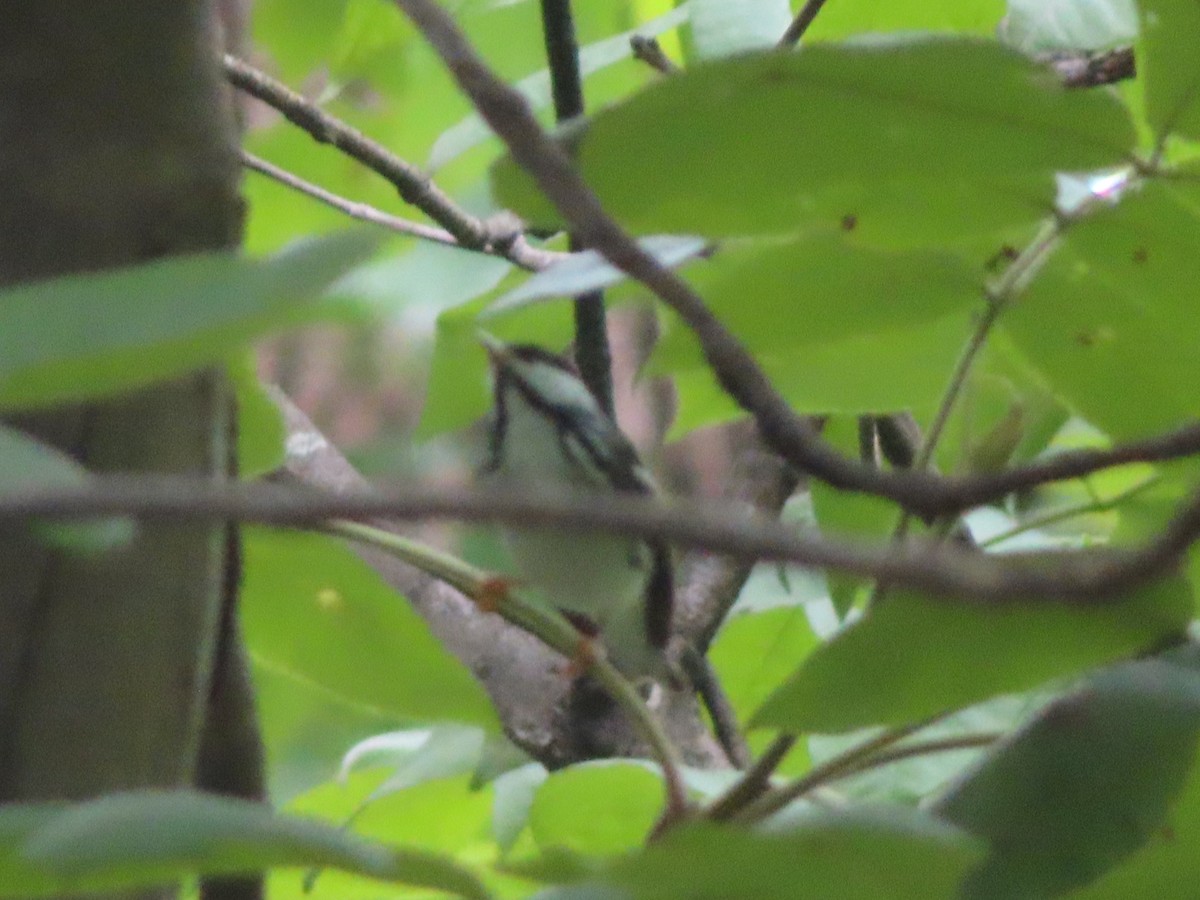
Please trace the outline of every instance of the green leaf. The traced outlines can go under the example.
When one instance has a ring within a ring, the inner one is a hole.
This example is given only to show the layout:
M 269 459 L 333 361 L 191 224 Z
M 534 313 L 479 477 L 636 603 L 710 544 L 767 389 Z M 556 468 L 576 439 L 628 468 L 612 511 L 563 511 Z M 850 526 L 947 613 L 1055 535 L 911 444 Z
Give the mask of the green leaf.
M 0 831 L 7 851 L 0 853 L 0 897 L 22 898 L 88 891 L 131 889 L 165 884 L 190 874 L 236 874 L 276 867 L 316 866 L 333 867 L 374 878 L 452 892 L 464 897 L 485 898 L 489 895 L 473 875 L 441 855 L 394 848 L 356 838 L 344 830 L 293 817 L 277 815 L 265 805 L 185 791 L 118 793 L 77 805 L 54 804 L 0 807 Z
M 314 302 L 326 287 L 372 252 L 378 240 L 365 232 L 352 231 L 305 243 L 267 260 L 249 260 L 230 254 L 207 254 L 174 258 L 121 270 L 70 276 L 20 286 L 0 293 L 0 408 L 21 409 L 101 395 L 135 387 L 219 360 L 260 335 L 313 313 Z
M 749 51 L 769 49 L 777 44 L 790 24 L 792 18 L 788 0 L 691 0 L 688 38 L 696 60 L 706 60 L 729 56 Z
M 1102 92 L 1066 92 L 1044 68 L 993 43 L 960 39 L 926 39 L 852 46 L 811 45 L 803 53 L 745 56 L 702 65 L 652 85 L 626 102 L 596 115 L 572 142 L 580 170 L 610 212 L 636 233 L 681 232 L 713 236 L 792 232 L 808 223 L 866 223 L 878 193 L 885 197 L 886 231 L 893 235 L 933 228 L 946 235 L 945 213 L 958 207 L 955 228 L 1035 221 L 1054 200 L 1053 172 L 1118 164 L 1133 147 L 1134 130 L 1122 105 Z M 533 222 L 557 222 L 530 182 L 509 158 L 492 172 L 498 198 Z M 926 194 L 936 197 L 930 214 L 926 214 Z M 956 204 L 946 201 L 947 191 L 958 195 Z
M 482 688 L 433 636 L 423 619 L 372 570 L 338 540 L 318 535 L 274 532 L 263 529 L 247 529 L 245 539 L 245 578 L 241 605 L 247 644 L 256 661 L 313 682 L 339 696 L 391 716 L 398 721 L 458 721 L 496 730 L 496 717 Z
M 823 7 L 806 36 L 806 42 L 834 40 L 861 35 L 881 34 L 885 32 L 921 31 L 962 33 L 990 37 L 995 34 L 998 22 L 1011 5 L 999 0 L 962 0 L 951 4 L 930 3 L 925 0 L 892 0 L 886 4 L 873 0 L 841 0 L 837 4 L 830 3 Z
M 267 387 L 259 379 L 255 371 L 254 358 L 250 353 L 233 360 L 229 367 L 230 377 L 234 386 L 238 419 L 237 434 L 238 475 L 245 481 L 272 472 L 284 464 L 286 431 L 282 413 L 271 397 Z
M 992 844 L 989 856 L 967 881 L 965 898 L 1052 896 L 1090 881 L 1152 838 L 1166 820 L 1169 807 L 1182 790 L 1194 761 L 1200 730 L 1200 662 L 1194 645 L 1166 657 L 1123 665 L 1090 679 L 1081 689 L 1047 706 L 1023 731 L 988 755 L 981 765 L 936 804 L 935 812 Z M 1163 896 L 1139 891 L 1141 896 Z
M 596 251 L 585 250 L 558 261 L 492 302 L 483 317 L 489 317 L 508 312 L 536 301 L 551 298 L 563 298 L 605 288 L 624 280 L 626 276 Z M 639 246 L 665 267 L 673 268 L 695 257 L 705 249 L 706 242 L 700 238 L 670 235 L 656 235 L 640 239 Z
M 1132 0 L 1009 0 L 1007 12 L 998 29 L 1000 40 L 1029 54 L 1058 51 L 1076 54 L 1087 51 L 1103 50 L 1132 43 L 1138 33 L 1136 8 Z
M 0 425 L 0 495 L 32 488 L 81 488 L 86 486 L 90 475 L 78 462 L 55 448 L 43 443 L 20 431 Z M 51 522 L 39 521 L 32 526 L 51 543 L 86 551 L 100 550 L 126 543 L 134 537 L 135 525 L 132 519 L 114 517 L 86 523 Z
M 1192 615 L 1192 595 L 1186 580 L 1176 577 L 1139 590 L 1128 598 L 1091 603 L 1034 601 L 985 604 L 949 599 L 932 599 L 907 592 L 896 592 L 814 652 L 757 713 L 753 724 L 777 726 L 795 732 L 838 732 L 877 724 L 902 725 L 966 706 L 999 694 L 1027 690 L 1051 679 L 1067 677 L 1136 652 L 1181 632 Z M 1052 567 L 1055 553 L 1031 555 Z
M 1066 244 L 1020 299 L 1004 312 L 1003 327 L 1028 360 L 1039 370 L 1051 388 L 1090 422 L 1117 439 L 1141 437 L 1174 427 L 1200 412 L 1200 371 L 1195 364 L 1195 346 L 1200 337 L 1200 315 L 1186 286 L 1200 280 L 1200 258 L 1195 254 L 1193 238 L 1200 226 L 1200 217 L 1173 187 L 1151 183 L 1113 209 L 1103 211 L 1076 225 L 1067 235 Z
M 1171 133 L 1195 139 L 1200 136 L 1200 60 L 1195 51 L 1200 39 L 1200 7 L 1190 0 L 1139 0 L 1141 38 L 1137 46 L 1138 79 L 1143 83 L 1147 119 L 1161 140 Z
M 791 827 L 770 834 L 698 823 L 673 830 L 640 854 L 616 865 L 602 880 L 625 887 L 638 899 L 687 897 L 691 900 L 722 900 L 733 897 L 808 900 L 860 900 L 871 897 L 904 898 L 946 898 L 955 896 L 956 885 L 982 852 L 979 845 L 962 832 L 913 810 L 823 812 L 805 817 Z
M 972 325 L 968 314 L 956 313 L 915 326 L 856 336 L 820 344 L 807 344 L 793 352 L 782 352 L 757 358 L 772 383 L 798 412 L 818 414 L 845 413 L 880 413 L 909 409 L 921 419 L 933 412 Z M 680 407 L 669 437 L 673 439 L 695 428 L 745 415 L 721 389 L 707 368 L 695 368 L 675 374 Z
M 610 855 L 630 850 L 642 844 L 661 811 L 663 789 L 660 777 L 644 765 L 626 761 L 598 761 L 574 765 L 551 774 L 537 791 L 530 812 L 529 823 L 533 837 L 542 849 L 558 848 L 589 855 Z
M 753 353 L 767 355 L 881 333 L 925 323 L 978 305 L 983 278 L 958 256 L 934 251 L 889 252 L 860 247 L 838 235 L 816 234 L 794 242 L 752 242 L 721 248 L 714 258 L 688 268 L 688 278 L 713 312 Z M 656 350 L 654 369 L 664 372 L 703 365 L 703 358 L 690 329 L 674 328 Z

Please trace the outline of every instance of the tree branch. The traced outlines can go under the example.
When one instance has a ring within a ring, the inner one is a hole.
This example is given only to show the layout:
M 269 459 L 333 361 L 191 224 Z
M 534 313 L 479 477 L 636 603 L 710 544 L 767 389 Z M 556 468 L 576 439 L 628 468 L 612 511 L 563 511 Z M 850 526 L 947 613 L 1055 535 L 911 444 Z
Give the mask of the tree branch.
M 518 266 L 530 271 L 538 271 L 561 259 L 566 258 L 569 254 L 532 247 L 521 235 L 517 235 L 507 246 L 489 244 L 475 248 L 464 248 L 449 231 L 391 215 L 368 204 L 353 201 L 331 192 L 271 163 L 243 150 L 242 159 L 244 167 L 264 175 L 294 190 L 329 206 L 357 220 L 380 226 L 400 234 L 448 246 L 471 250 L 506 259 Z
M 790 48 L 797 45 L 825 4 L 826 0 L 808 0 L 797 14 L 777 45 L 781 49 Z
M 585 506 L 570 498 L 542 498 L 508 492 L 419 487 L 339 494 L 296 490 L 270 484 L 217 484 L 167 476 L 96 475 L 84 488 L 26 487 L 0 496 L 0 524 L 33 518 L 77 518 L 122 515 L 171 520 L 238 520 L 305 528 L 332 519 L 452 519 L 630 535 L 707 549 L 737 557 L 772 560 L 837 571 L 924 591 L 932 595 L 992 603 L 1038 599 L 1087 604 L 1103 603 L 1167 573 L 1200 534 L 1200 492 L 1185 501 L 1163 532 L 1137 550 L 1101 549 L 1023 554 L 988 555 L 912 540 L 898 548 L 857 546 L 810 535 L 798 535 L 777 522 L 729 520 L 728 509 L 683 501 L 666 504 L 642 497 L 589 497 Z
M 478 250 L 498 240 L 486 223 L 465 211 L 435 185 L 422 171 L 274 79 L 232 55 L 224 54 L 223 67 L 226 78 L 237 88 L 272 107 L 319 142 L 332 145 L 383 177 L 396 187 L 401 199 L 421 210 L 451 233 L 460 246 Z
M 560 123 L 581 116 L 585 110 L 578 48 L 570 0 L 541 0 L 542 24 L 556 119 Z M 575 349 L 574 354 L 582 378 L 604 411 L 611 417 L 614 412 L 611 354 L 607 332 L 603 291 L 584 292 L 574 298 Z M 584 249 L 573 235 L 569 245 L 571 250 Z

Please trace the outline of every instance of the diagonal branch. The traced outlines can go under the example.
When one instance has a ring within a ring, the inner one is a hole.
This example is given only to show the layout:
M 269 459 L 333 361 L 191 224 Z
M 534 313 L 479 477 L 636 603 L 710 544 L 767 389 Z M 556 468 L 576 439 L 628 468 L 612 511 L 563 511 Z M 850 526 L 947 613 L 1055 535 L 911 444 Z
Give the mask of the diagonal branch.
M 462 247 L 458 240 L 447 230 L 394 216 L 367 204 L 350 200 L 320 187 L 286 170 L 243 150 L 242 155 L 243 165 L 247 168 L 342 212 L 351 218 L 388 229 L 397 233 L 452 247 Z M 518 236 L 506 247 L 490 244 L 474 249 L 479 252 L 507 259 L 519 267 L 532 271 L 539 271 L 570 254 L 536 248 L 527 243 L 522 236 Z

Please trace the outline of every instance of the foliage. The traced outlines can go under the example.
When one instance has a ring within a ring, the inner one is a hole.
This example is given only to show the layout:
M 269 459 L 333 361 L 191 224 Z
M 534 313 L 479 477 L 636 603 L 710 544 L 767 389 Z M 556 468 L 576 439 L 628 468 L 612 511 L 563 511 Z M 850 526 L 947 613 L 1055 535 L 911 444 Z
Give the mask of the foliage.
M 307 896 L 697 897 L 1078 897 L 1191 896 L 1200 839 L 1200 661 L 1184 637 L 1193 615 L 1195 564 L 1111 602 L 958 602 L 897 590 L 870 606 L 870 585 L 835 575 L 811 598 L 800 573 L 757 572 L 709 654 L 757 751 L 779 732 L 800 735 L 778 781 L 816 776 L 819 790 L 780 804 L 764 824 L 689 822 L 648 844 L 663 799 L 660 769 L 644 761 L 589 761 L 550 774 L 507 744 L 485 693 L 401 599 L 334 536 L 248 530 L 243 622 L 257 674 L 275 798 L 285 814 L 194 795 L 117 794 L 85 805 L 0 806 L 0 898 L 151 884 L 185 874 L 272 869 L 272 897 L 302 896 L 307 867 L 326 867 Z M 1133 6 L 1117 0 L 1008 3 L 989 1 L 943 4 L 831 0 L 796 54 L 769 49 L 788 6 L 773 0 L 575 2 L 591 117 L 559 135 L 609 212 L 667 266 L 678 267 L 796 410 L 827 416 L 830 442 L 850 450 L 854 417 L 909 410 L 924 424 L 946 411 L 931 462 L 951 473 L 986 471 L 1084 445 L 1104 447 L 1181 426 L 1200 413 L 1199 319 L 1189 293 L 1197 272 L 1200 12 L 1187 0 L 1137 2 L 1136 82 L 1069 92 L 1031 51 L 1108 48 L 1131 40 Z M 249 258 L 190 258 L 24 286 L 0 295 L 0 411 L 11 413 L 126 390 L 206 364 L 226 363 L 240 399 L 242 472 L 266 473 L 281 459 L 282 426 L 245 361 L 247 343 L 316 316 L 395 324 L 419 313 L 432 322 L 423 438 L 441 437 L 480 416 L 488 401 L 476 329 L 561 346 L 570 340 L 569 310 L 559 294 L 609 286 L 621 303 L 648 299 L 591 252 L 532 276 L 502 260 L 350 231 L 340 214 L 262 177 L 247 176 Z M 323 77 L 322 106 L 407 159 L 436 162 L 438 185 L 480 214 L 504 206 L 551 230 L 562 221 L 480 123 L 418 32 L 384 0 L 258 0 L 253 40 L 287 82 Z M 1142 541 L 1159 531 L 1195 475 L 1195 461 L 1126 467 L 1014 495 L 968 518 L 989 551 L 1047 550 Z M 490 64 L 550 118 L 537 3 L 466 0 L 454 14 Z M 716 382 L 694 337 L 672 313 L 660 311 L 662 334 L 647 372 L 674 379 L 680 405 L 672 437 L 744 415 Z M 253 152 L 348 198 L 395 209 L 394 187 L 281 121 L 248 134 Z M 88 484 L 85 470 L 12 428 L 0 429 L 0 491 Z M 897 527 L 892 505 L 814 484 L 809 529 L 881 542 Z M 72 552 L 115 553 L 136 524 L 116 517 L 86 527 L 38 526 Z M 628 33 L 654 33 L 685 71 L 662 78 L 628 52 Z M 1004 305 L 965 374 L 956 374 L 989 302 Z M 711 802 L 734 778 L 685 772 L 694 800 Z M 885 768 L 924 737 L 944 744 Z M 1006 737 L 980 750 L 969 739 L 998 729 Z M 353 747 L 345 780 L 333 778 L 339 753 Z

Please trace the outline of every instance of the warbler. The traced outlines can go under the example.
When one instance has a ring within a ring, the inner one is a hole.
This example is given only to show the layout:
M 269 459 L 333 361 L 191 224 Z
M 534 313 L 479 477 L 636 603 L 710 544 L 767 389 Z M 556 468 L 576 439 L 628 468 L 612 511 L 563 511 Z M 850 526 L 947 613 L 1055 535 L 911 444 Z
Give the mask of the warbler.
M 488 456 L 482 472 L 485 481 L 544 495 L 570 494 L 586 504 L 588 496 L 618 493 L 650 496 L 656 491 L 632 444 L 597 401 L 570 360 L 529 344 L 508 345 L 488 335 L 480 335 L 492 366 L 494 406 L 490 422 Z M 630 679 L 659 681 L 674 678 L 664 652 L 670 636 L 674 589 L 671 555 L 665 544 L 640 538 L 598 533 L 590 534 L 543 527 L 507 529 L 506 536 L 521 578 L 567 617 L 584 635 L 599 639 L 609 660 Z

